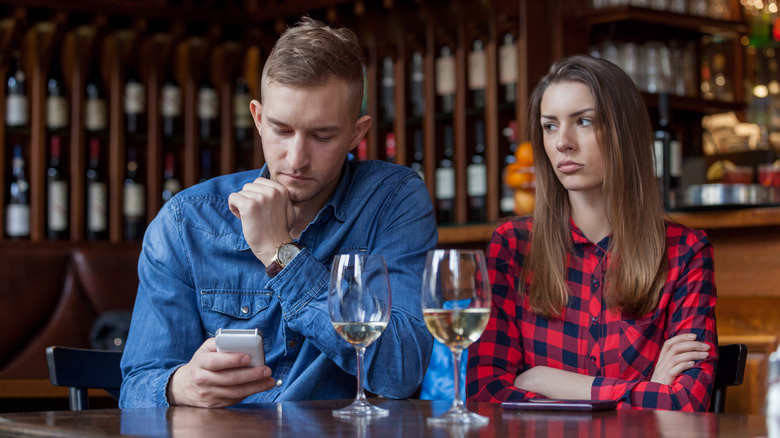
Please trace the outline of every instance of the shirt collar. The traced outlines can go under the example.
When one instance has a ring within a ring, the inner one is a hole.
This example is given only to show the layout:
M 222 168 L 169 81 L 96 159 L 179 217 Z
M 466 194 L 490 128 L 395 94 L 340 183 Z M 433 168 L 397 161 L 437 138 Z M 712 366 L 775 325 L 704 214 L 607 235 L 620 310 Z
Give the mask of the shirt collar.
M 588 239 L 584 234 L 581 229 L 577 226 L 572 217 L 570 217 L 569 224 L 571 232 L 572 240 L 573 245 L 585 247 L 590 245 L 594 245 L 600 248 L 601 252 L 606 253 L 609 245 L 609 241 L 611 236 L 611 233 L 605 237 L 600 241 L 595 244 Z

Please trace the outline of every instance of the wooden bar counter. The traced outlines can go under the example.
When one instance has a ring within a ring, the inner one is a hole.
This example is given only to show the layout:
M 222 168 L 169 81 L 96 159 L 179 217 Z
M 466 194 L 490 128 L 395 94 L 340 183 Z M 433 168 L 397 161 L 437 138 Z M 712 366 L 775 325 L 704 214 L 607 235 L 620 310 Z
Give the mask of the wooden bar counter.
M 477 428 L 456 427 L 444 428 L 427 425 L 426 418 L 446 412 L 451 402 L 412 400 L 375 400 L 371 402 L 392 411 L 388 417 L 366 421 L 334 419 L 331 410 L 346 406 L 350 400 L 288 402 L 247 405 L 226 409 L 205 409 L 184 407 L 112 410 L 63 411 L 5 414 L 0 415 L 0 436 L 31 437 L 141 436 L 156 437 L 300 437 L 468 437 L 641 437 L 680 436 L 688 438 L 703 437 L 767 437 L 766 417 L 759 415 L 724 415 L 662 411 L 641 411 L 625 410 L 588 413 L 540 411 L 503 411 L 498 404 L 469 403 L 470 410 L 490 418 L 489 425 Z

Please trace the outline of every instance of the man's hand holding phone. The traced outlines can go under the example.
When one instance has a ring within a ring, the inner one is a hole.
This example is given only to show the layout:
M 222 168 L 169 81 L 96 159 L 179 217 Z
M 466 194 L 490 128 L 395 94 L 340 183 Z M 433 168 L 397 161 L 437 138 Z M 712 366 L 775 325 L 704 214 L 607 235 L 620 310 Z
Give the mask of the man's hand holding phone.
M 252 359 L 252 353 L 218 351 L 216 338 L 208 338 L 195 353 L 190 361 L 175 371 L 169 382 L 167 397 L 170 405 L 183 405 L 212 408 L 226 407 L 240 402 L 250 395 L 268 390 L 276 386 L 270 368 L 264 365 L 250 366 Z M 232 335 L 224 338 L 236 339 Z M 260 341 L 260 352 L 262 352 L 262 341 Z M 245 343 L 242 339 L 238 344 Z

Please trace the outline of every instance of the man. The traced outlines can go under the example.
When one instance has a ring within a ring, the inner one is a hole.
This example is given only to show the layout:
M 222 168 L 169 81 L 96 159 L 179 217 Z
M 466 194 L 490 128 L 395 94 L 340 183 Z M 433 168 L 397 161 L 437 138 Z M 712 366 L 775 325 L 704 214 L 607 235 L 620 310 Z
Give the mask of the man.
M 330 262 L 337 253 L 365 252 L 385 255 L 392 289 L 392 317 L 382 336 L 366 350 L 366 390 L 392 398 L 408 398 L 419 385 L 430 356 L 432 340 L 425 327 L 419 301 L 421 276 L 426 253 L 436 245 L 437 233 L 430 198 L 421 179 L 408 168 L 378 161 L 358 162 L 348 153 L 357 146 L 373 122 L 370 116 L 359 116 L 363 90 L 362 51 L 354 34 L 346 29 L 336 30 L 307 17 L 283 34 L 264 65 L 260 102 L 251 102 L 251 111 L 261 137 L 266 163 L 262 170 L 223 176 L 187 189 L 166 204 L 147 230 L 139 263 L 140 283 L 127 345 L 122 362 L 121 407 L 184 405 L 220 408 L 240 402 L 283 400 L 353 398 L 356 388 L 356 357 L 354 348 L 337 335 L 330 322 L 327 304 Z M 248 367 L 249 355 L 216 352 L 214 334 L 218 328 L 259 328 L 263 334 L 266 366 Z

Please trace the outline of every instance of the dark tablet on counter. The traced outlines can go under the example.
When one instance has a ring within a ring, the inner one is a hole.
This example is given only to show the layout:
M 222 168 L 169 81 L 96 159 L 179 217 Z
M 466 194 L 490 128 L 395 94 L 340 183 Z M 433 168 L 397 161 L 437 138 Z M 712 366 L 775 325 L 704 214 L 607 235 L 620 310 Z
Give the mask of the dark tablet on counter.
M 611 400 L 600 401 L 596 400 L 572 400 L 550 399 L 529 399 L 520 401 L 508 401 L 502 403 L 502 408 L 506 410 L 544 410 L 567 411 L 598 411 L 616 409 L 617 405 L 617 401 Z

